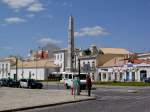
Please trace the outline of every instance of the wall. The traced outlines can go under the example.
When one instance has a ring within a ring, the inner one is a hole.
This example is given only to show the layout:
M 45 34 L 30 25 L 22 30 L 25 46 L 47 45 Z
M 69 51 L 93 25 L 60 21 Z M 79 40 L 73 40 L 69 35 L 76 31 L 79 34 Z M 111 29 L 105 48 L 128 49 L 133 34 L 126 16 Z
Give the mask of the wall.
M 59 52 L 61 53 L 55 53 L 54 56 L 54 64 L 59 66 L 60 68 L 60 72 L 64 72 L 66 67 L 65 54 L 64 52 Z
M 22 69 L 18 69 L 18 77 L 17 75 L 18 80 L 22 78 L 29 78 L 29 73 L 31 76 L 31 78 L 38 80 L 44 80 L 44 77 L 45 73 L 44 75 L 45 71 L 44 68 L 37 68 L 37 70 L 34 68 L 27 69 L 29 68 L 25 69 L 25 67 L 22 71 Z M 11 78 L 14 78 L 14 74 L 16 74 L 16 70 L 14 69 L 12 69 L 11 72 Z M 23 71 L 23 76 L 22 74 Z
M 10 62 L 8 61 L 1 61 L 0 64 L 0 78 L 7 78 L 8 76 L 9 73 L 10 75 Z
M 53 72 L 56 72 L 57 71 L 56 68 L 47 68 L 49 69 L 41 68 L 36 68 L 38 69 L 32 68 L 25 68 L 22 70 L 23 69 L 18 69 L 18 80 L 24 78 L 29 78 L 30 75 L 32 79 L 41 80 L 47 80 L 47 76 Z M 14 74 L 16 74 L 16 70 L 14 69 L 12 69 L 11 72 L 11 78 L 14 78 Z M 23 76 L 22 74 L 23 71 Z

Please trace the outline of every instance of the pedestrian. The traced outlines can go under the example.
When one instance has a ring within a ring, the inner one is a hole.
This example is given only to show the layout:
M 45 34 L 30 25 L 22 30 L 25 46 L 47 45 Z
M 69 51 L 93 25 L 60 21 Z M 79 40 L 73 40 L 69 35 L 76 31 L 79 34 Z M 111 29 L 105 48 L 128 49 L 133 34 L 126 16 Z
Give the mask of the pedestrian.
M 78 95 L 78 87 L 79 85 L 77 76 L 75 76 L 73 82 L 74 94 L 75 95 L 73 96 Z
M 88 92 L 88 96 L 91 96 L 91 90 L 92 84 L 91 79 L 89 75 L 87 75 L 86 82 L 86 87 Z
M 72 80 L 71 82 L 71 95 L 75 94 L 74 93 L 74 85 Z

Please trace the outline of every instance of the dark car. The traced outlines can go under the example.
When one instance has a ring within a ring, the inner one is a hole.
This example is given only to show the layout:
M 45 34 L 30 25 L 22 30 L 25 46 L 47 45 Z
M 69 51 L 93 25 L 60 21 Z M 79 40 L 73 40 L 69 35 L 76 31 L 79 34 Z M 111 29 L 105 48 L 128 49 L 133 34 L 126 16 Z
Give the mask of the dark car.
M 10 87 L 17 87 L 18 88 L 20 84 L 20 82 L 16 80 L 12 79 L 7 79 L 7 86 Z
M 149 83 L 150 83 L 150 77 L 149 77 L 145 79 L 144 82 Z
M 43 85 L 43 84 L 33 79 L 21 79 L 20 81 L 20 85 L 21 89 L 22 87 L 26 88 L 35 89 L 42 89 Z
M 0 86 L 5 86 L 6 88 L 8 84 L 7 79 L 8 78 L 4 78 L 0 79 Z
M 0 80 L 0 86 L 11 87 L 19 87 L 20 84 L 19 81 L 11 79 L 12 78 L 3 78 L 1 79 Z

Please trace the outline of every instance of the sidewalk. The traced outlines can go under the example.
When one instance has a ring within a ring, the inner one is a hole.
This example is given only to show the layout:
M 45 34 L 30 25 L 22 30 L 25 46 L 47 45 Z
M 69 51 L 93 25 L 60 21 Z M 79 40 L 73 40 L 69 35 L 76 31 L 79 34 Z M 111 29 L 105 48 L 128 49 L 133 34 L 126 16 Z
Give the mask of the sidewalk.
M 70 91 L 66 90 L 45 90 L 31 89 L 13 88 L 0 88 L 0 111 L 9 111 L 22 110 L 34 108 L 39 107 L 51 106 L 68 103 L 72 103 L 82 101 L 90 100 L 94 100 L 96 98 L 94 97 L 88 97 L 85 93 L 81 93 L 81 95 L 80 96 L 76 96 L 74 100 L 74 96 L 70 95 Z
M 64 82 L 52 81 L 45 82 L 47 81 L 43 82 L 40 82 L 44 85 L 64 85 Z

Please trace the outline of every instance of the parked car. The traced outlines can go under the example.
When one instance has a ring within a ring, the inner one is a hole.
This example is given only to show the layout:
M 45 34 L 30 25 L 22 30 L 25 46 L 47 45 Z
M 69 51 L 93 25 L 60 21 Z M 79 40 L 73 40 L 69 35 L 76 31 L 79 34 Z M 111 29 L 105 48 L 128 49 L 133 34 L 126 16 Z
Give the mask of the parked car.
M 18 88 L 20 84 L 20 82 L 16 80 L 12 79 L 7 79 L 7 86 L 10 87 L 17 87 Z
M 149 77 L 145 79 L 144 82 L 149 83 L 150 83 L 150 77 Z
M 19 87 L 20 84 L 19 81 L 9 78 L 4 78 L 0 79 L 0 86 L 11 87 Z
M 7 78 L 3 78 L 1 79 L 0 80 L 0 86 L 5 86 L 6 88 L 7 84 Z
M 20 87 L 23 88 L 37 89 L 42 89 L 43 85 L 43 84 L 33 79 L 21 79 L 20 82 Z

